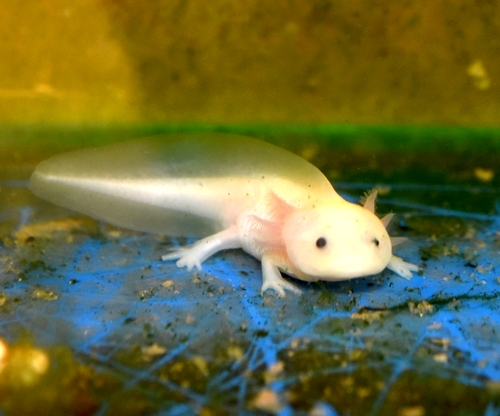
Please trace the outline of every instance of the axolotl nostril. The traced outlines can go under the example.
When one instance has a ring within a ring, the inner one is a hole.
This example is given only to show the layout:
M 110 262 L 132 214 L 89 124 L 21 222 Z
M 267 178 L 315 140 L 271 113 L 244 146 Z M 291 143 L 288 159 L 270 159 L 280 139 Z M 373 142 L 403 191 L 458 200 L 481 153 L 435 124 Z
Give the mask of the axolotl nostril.
M 176 260 L 179 267 L 200 268 L 204 260 L 221 250 L 241 248 L 262 262 L 262 291 L 273 289 L 282 297 L 287 290 L 300 294 L 299 289 L 281 276 L 281 272 L 305 281 L 330 280 L 343 280 L 376 274 L 387 268 L 408 279 L 419 268 L 393 255 L 392 250 L 398 239 L 391 240 L 386 230 L 390 215 L 380 219 L 374 214 L 376 193 L 372 193 L 362 206 L 348 202 L 338 195 L 328 180 L 316 167 L 293 153 L 268 143 L 247 137 L 224 134 L 178 134 L 161 136 L 114 144 L 103 147 L 79 150 L 55 156 L 39 164 L 31 177 L 30 188 L 38 196 L 54 203 L 124 228 L 174 236 L 199 237 L 193 245 L 172 249 L 162 260 Z

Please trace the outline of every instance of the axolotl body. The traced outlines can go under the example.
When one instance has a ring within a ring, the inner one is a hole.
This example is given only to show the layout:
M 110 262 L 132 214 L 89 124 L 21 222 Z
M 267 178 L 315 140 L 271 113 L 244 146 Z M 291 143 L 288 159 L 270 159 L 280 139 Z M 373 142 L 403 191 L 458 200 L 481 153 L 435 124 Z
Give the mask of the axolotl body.
M 281 272 L 304 281 L 343 280 L 376 274 L 387 268 L 408 279 L 418 267 L 392 255 L 392 248 L 401 240 L 390 238 L 386 229 L 392 215 L 379 219 L 375 214 L 375 192 L 368 196 L 363 206 L 351 203 L 339 196 L 328 180 L 316 167 L 293 153 L 268 143 L 247 137 L 222 134 L 179 134 L 148 138 L 96 148 L 79 150 L 55 156 L 39 164 L 31 177 L 30 188 L 38 197 L 115 225 L 139 231 L 201 238 L 193 245 L 176 248 L 164 256 L 162 260 L 177 260 L 177 266 L 200 269 L 204 260 L 221 250 L 241 248 L 262 262 L 263 291 L 273 288 L 279 296 L 284 296 L 285 290 L 301 293 L 297 287 L 282 277 Z

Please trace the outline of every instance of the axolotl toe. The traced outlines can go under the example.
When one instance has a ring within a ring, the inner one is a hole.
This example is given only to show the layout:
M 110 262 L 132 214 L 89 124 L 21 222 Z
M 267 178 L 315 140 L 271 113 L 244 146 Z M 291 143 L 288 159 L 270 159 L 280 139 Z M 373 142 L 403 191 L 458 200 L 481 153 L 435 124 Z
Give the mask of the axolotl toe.
M 201 268 L 204 261 L 221 250 L 241 248 L 262 262 L 262 292 L 272 288 L 280 296 L 285 296 L 285 290 L 301 293 L 297 287 L 282 277 L 281 272 L 304 281 L 343 280 L 377 274 L 387 268 L 405 278 L 411 278 L 417 267 L 392 254 L 392 249 L 400 240 L 390 238 L 386 229 L 392 215 L 379 219 L 375 214 L 376 192 L 369 195 L 363 206 L 350 203 L 338 195 L 328 180 L 317 168 L 297 155 L 268 143 L 247 137 L 224 134 L 179 134 L 153 137 L 95 148 L 79 150 L 55 156 L 39 164 L 31 177 L 30 188 L 38 196 L 54 203 L 121 227 L 142 231 L 200 238 L 194 245 L 173 249 L 162 260 L 177 260 L 178 267 Z

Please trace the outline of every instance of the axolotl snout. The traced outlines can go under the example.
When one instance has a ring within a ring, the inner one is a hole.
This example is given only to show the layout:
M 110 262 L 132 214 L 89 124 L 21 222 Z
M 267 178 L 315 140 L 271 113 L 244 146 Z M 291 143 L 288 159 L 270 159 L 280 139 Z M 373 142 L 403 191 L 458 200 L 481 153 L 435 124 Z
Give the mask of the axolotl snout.
M 305 281 L 343 280 L 376 274 L 387 268 L 408 279 L 419 268 L 392 254 L 392 248 L 402 241 L 398 238 L 390 238 L 386 230 L 392 214 L 380 219 L 375 214 L 376 192 L 369 195 L 362 206 L 348 202 L 337 194 L 328 180 L 316 167 L 293 153 L 265 142 L 246 137 L 222 134 L 176 134 L 156 137 L 110 145 L 100 148 L 84 149 L 55 156 L 39 164 L 31 177 L 30 188 L 39 197 L 115 225 L 139 231 L 161 233 L 171 236 L 199 237 L 198 241 L 189 246 L 174 248 L 162 260 L 176 260 L 179 267 L 200 268 L 204 260 L 221 250 L 241 248 L 262 262 L 263 290 L 273 289 L 282 297 L 286 290 L 300 294 L 300 289 L 281 276 L 281 272 Z

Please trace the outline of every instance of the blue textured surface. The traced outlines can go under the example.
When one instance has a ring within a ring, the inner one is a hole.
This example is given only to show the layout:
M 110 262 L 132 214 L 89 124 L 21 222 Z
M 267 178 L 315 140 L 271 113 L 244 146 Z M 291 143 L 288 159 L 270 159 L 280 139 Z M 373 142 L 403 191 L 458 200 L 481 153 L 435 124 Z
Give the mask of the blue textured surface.
M 274 391 L 280 399 L 279 413 L 285 415 L 314 408 L 322 414 L 389 414 L 387 409 L 423 409 L 423 414 L 458 413 L 461 409 L 452 407 L 456 390 L 438 392 L 443 402 L 429 403 L 420 385 L 418 399 L 390 396 L 407 390 L 405 378 L 409 373 L 462 386 L 473 406 L 469 414 L 499 415 L 499 409 L 488 395 L 475 398 L 477 391 L 488 391 L 490 385 L 500 382 L 500 317 L 499 312 L 500 190 L 486 186 L 473 188 L 403 184 L 389 186 L 392 191 L 379 199 L 378 212 L 394 211 L 399 215 L 391 234 L 410 236 L 412 243 L 396 253 L 406 260 L 421 266 L 423 271 L 409 282 L 388 271 L 373 277 L 343 282 L 311 284 L 298 283 L 305 294 L 278 299 L 271 294 L 260 297 L 260 263 L 241 251 L 228 251 L 206 260 L 202 273 L 194 273 L 179 269 L 172 263 L 158 261 L 171 244 L 186 244 L 182 241 L 107 227 L 43 202 L 30 195 L 23 182 L 2 182 L 0 214 L 3 235 L 20 231 L 17 237 L 4 238 L 0 261 L 2 289 L 9 301 L 1 312 L 0 335 L 13 342 L 24 330 L 31 332 L 39 345 L 67 344 L 82 361 L 118 375 L 124 381 L 123 390 L 138 389 L 154 404 L 157 413 L 180 414 L 198 413 L 205 406 L 233 413 L 254 412 L 253 398 L 264 390 Z M 472 205 L 479 194 L 491 202 L 475 211 L 445 208 L 441 202 L 450 198 Z M 355 200 L 374 184 L 339 184 L 335 187 L 347 198 Z M 185 365 L 186 380 L 174 370 L 176 362 Z M 98 414 L 106 414 L 107 401 Z M 339 384 L 325 385 L 333 380 Z

